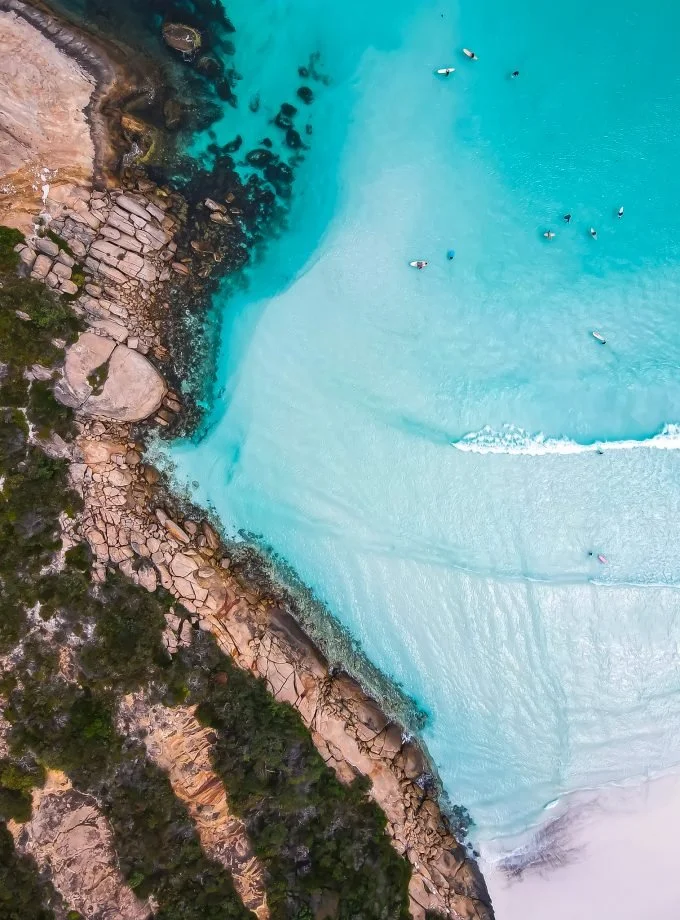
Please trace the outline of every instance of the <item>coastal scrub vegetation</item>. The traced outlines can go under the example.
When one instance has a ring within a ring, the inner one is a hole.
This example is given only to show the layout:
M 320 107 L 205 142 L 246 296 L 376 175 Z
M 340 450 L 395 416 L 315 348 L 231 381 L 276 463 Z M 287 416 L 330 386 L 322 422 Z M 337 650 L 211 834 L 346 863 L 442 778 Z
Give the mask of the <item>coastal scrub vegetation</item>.
M 27 379 L 25 371 L 36 363 L 51 369 L 63 356 L 63 345 L 77 335 L 79 324 L 66 305 L 44 286 L 0 272 L 0 655 L 11 655 L 12 666 L 0 676 L 0 699 L 8 725 L 9 754 L 0 761 L 0 917 L 51 920 L 55 893 L 38 875 L 35 864 L 16 853 L 4 820 L 29 821 L 32 789 L 43 784 L 47 769 L 64 770 L 76 789 L 95 796 L 110 825 L 119 865 L 128 883 L 140 897 L 154 896 L 161 920 L 242 920 L 254 916 L 241 904 L 228 871 L 205 854 L 185 806 L 175 797 L 166 774 L 150 761 L 141 742 L 121 736 L 116 721 L 119 698 L 139 689 L 168 706 L 184 700 L 199 705 L 199 718 L 213 729 L 215 770 L 225 783 L 232 808 L 243 817 L 256 852 L 266 869 L 267 896 L 273 920 L 310 920 L 322 904 L 337 920 L 406 920 L 410 868 L 388 843 L 384 814 L 368 799 L 366 782 L 343 786 L 317 752 L 296 710 L 271 698 L 263 682 L 237 668 L 218 649 L 212 637 L 197 631 L 191 647 L 171 659 L 162 644 L 165 616 L 174 599 L 160 588 L 153 595 L 111 570 L 102 584 L 92 582 L 90 550 L 82 544 L 62 554 L 59 517 L 76 513 L 82 500 L 69 484 L 67 462 L 48 456 L 35 441 L 58 435 L 68 440 L 74 433 L 72 412 L 54 401 L 50 380 Z
M 342 918 L 407 918 L 407 892 L 410 873 L 407 863 L 396 855 L 385 833 L 386 819 L 378 807 L 367 799 L 368 781 L 359 779 L 350 785 L 342 785 L 317 751 L 298 713 L 291 706 L 275 701 L 263 682 L 235 667 L 226 657 L 212 648 L 212 680 L 203 669 L 200 689 L 194 696 L 201 700 L 196 715 L 216 732 L 213 765 L 228 789 L 231 806 L 244 820 L 255 851 L 269 871 L 268 901 L 273 920 L 311 916 L 321 896 L 337 907 L 333 915 Z

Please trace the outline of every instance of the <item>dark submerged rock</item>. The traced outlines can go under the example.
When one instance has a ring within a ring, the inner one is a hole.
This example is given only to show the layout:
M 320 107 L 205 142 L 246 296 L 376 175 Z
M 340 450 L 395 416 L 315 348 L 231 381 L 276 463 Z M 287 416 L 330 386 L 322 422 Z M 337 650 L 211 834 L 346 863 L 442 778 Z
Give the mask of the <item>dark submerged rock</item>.
M 274 120 L 275 125 L 283 130 L 291 128 L 293 123 L 291 118 L 285 115 L 280 111 L 276 116 Z
M 260 148 L 256 148 L 246 154 L 246 161 L 251 165 L 259 168 L 268 165 L 274 158 L 274 154 L 269 150 Z
M 196 69 L 207 78 L 212 79 L 217 79 L 222 75 L 224 69 L 222 63 L 212 54 L 204 54 L 196 61 Z
M 230 153 L 238 151 L 242 145 L 243 139 L 241 135 L 237 135 L 234 140 L 224 145 L 224 150 Z
M 178 129 L 182 123 L 183 108 L 182 104 L 175 98 L 170 98 L 165 101 L 163 109 L 164 120 L 166 128 L 173 131 Z
M 266 137 L 260 142 L 262 146 L 267 148 L 270 149 L 272 148 L 273 144 L 272 140 L 270 138 Z
M 280 161 L 273 161 L 266 165 L 263 172 L 265 178 L 274 188 L 279 197 L 286 198 L 290 197 L 292 184 L 294 176 L 292 168 L 284 162 Z
M 215 85 L 216 90 L 219 98 L 226 102 L 236 109 L 237 106 L 237 99 L 229 82 L 227 79 L 219 79 Z
M 305 86 L 301 86 L 297 91 L 296 95 L 306 104 L 308 105 L 312 103 L 314 97 L 313 92 L 309 87 Z
M 306 148 L 299 133 L 292 127 L 286 131 L 286 145 L 292 149 L 301 149 Z

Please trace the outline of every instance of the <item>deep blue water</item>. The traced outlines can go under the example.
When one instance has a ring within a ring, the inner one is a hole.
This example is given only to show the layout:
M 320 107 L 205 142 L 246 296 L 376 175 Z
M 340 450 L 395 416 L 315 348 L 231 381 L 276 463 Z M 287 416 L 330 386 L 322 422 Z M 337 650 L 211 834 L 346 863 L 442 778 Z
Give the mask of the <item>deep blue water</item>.
M 480 839 L 520 829 L 539 819 L 545 805 L 566 792 L 665 768 L 680 761 L 680 452 L 680 277 L 678 243 L 680 228 L 680 65 L 676 51 L 680 9 L 662 0 L 556 4 L 528 0 L 463 3 L 395 0 L 327 5 L 314 0 L 232 0 L 240 106 L 217 127 L 221 141 L 242 133 L 247 151 L 265 135 L 281 139 L 269 121 L 303 81 L 315 92 L 313 105 L 298 104 L 297 126 L 313 128 L 297 178 L 287 231 L 247 271 L 248 289 L 223 298 L 222 346 L 208 433 L 199 443 L 177 443 L 170 452 L 180 479 L 200 482 L 194 495 L 217 509 L 228 530 L 260 533 L 330 608 L 378 667 L 402 684 L 430 716 L 424 735 L 451 798 L 470 807 Z M 301 81 L 296 70 L 316 51 L 323 80 Z M 435 67 L 456 66 L 448 79 L 434 77 Z M 408 267 L 412 258 L 430 261 L 422 273 Z M 262 104 L 254 115 L 247 104 L 256 92 Z M 460 52 L 473 47 L 480 59 L 471 63 Z M 605 347 L 593 340 L 592 329 L 607 336 Z M 606 554 L 604 566 L 587 552 Z

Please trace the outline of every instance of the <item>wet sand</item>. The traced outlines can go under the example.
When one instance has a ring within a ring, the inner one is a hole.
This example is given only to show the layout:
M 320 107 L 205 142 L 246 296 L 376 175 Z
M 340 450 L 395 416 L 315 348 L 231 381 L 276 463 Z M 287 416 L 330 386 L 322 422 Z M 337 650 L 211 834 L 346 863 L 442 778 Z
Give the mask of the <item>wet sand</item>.
M 612 787 L 572 797 L 566 812 L 540 833 L 545 846 L 536 866 L 520 870 L 518 861 L 510 874 L 491 862 L 487 853 L 482 865 L 498 917 L 507 920 L 627 920 L 654 917 L 671 918 L 680 914 L 680 875 L 677 870 L 676 828 L 680 822 L 680 776 L 668 775 L 661 778 L 623 787 Z

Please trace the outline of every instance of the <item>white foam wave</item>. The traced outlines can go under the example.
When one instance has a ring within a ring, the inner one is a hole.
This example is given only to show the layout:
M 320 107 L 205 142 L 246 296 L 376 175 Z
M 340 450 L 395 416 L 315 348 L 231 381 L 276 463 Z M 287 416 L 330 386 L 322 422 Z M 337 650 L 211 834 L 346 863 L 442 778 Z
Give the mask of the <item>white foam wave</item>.
M 554 454 L 569 455 L 574 454 L 641 449 L 680 450 L 680 424 L 673 423 L 665 425 L 655 436 L 639 440 L 597 441 L 589 443 L 582 443 L 569 439 L 549 438 L 541 433 L 533 435 L 514 425 L 507 425 L 499 432 L 487 426 L 479 431 L 467 434 L 457 441 L 452 442 L 452 446 L 461 451 L 482 454 L 509 454 L 535 456 Z

